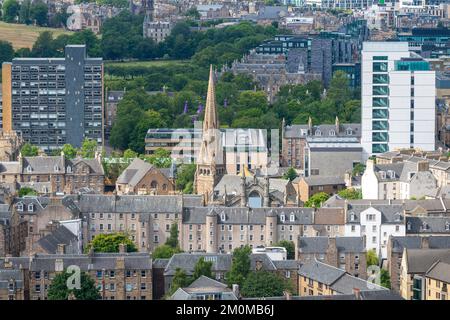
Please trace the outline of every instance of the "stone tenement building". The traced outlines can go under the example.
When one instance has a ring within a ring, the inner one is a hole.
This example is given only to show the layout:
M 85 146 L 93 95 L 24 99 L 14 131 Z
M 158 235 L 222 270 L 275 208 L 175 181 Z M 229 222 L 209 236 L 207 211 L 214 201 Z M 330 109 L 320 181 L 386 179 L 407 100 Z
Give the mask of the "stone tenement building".
M 13 161 L 17 160 L 23 141 L 22 137 L 15 132 L 14 131 L 10 132 L 4 132 L 2 129 L 0 132 L 0 161 Z
M 9 277 L 7 285 L 14 285 L 14 299 L 46 300 L 48 296 L 48 289 L 54 277 L 72 265 L 80 267 L 81 271 L 87 273 L 94 281 L 102 300 L 152 300 L 152 260 L 150 255 L 146 253 L 125 253 L 125 249 L 122 245 L 119 253 L 93 253 L 78 255 L 65 254 L 45 255 L 34 255 L 26 257 L 0 258 L 0 300 L 6 297 L 13 298 L 10 296 L 6 296 L 2 288 L 4 275 Z
M 49 156 L 23 157 L 19 155 L 18 161 L 10 162 L 0 162 L 0 182 L 12 192 L 24 187 L 29 187 L 35 190 L 39 194 L 48 195 L 58 193 L 64 193 L 68 194 L 75 193 L 85 189 L 90 189 L 101 194 L 104 190 L 104 172 L 100 154 L 96 154 L 95 159 L 87 159 L 77 158 L 70 160 L 65 158 L 63 154 L 60 156 Z

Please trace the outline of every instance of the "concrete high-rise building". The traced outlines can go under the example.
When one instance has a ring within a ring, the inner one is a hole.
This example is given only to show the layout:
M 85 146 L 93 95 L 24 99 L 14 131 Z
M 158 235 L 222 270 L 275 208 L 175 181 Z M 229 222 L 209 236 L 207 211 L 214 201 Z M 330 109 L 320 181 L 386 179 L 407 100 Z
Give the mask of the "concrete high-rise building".
M 363 148 L 363 158 L 367 159 L 370 155 L 406 148 L 416 148 L 427 151 L 435 149 L 435 72 L 430 70 L 429 64 L 416 54 L 409 51 L 407 42 L 364 42 L 362 54 L 362 86 L 361 90 L 362 98 L 362 136 L 361 141 Z
M 103 62 L 101 58 L 87 58 L 85 45 L 67 45 L 64 58 L 15 58 L 10 62 L 3 63 L 2 72 L 3 104 L 3 128 L 5 132 L 15 131 L 20 132 L 24 140 L 38 146 L 45 151 L 49 151 L 57 149 L 67 143 L 79 148 L 85 138 L 96 140 L 100 146 L 103 142 Z

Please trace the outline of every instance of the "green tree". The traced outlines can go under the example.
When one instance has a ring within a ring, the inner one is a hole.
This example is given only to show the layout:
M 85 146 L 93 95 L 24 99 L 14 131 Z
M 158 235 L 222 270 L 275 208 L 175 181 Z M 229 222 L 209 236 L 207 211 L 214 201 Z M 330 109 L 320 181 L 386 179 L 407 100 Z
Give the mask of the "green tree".
M 12 23 L 10 22 L 15 22 L 17 18 L 19 13 L 20 7 L 19 3 L 15 0 L 7 0 L 3 3 L 2 10 L 3 11 L 2 16 L 4 21 L 7 22 Z
M 53 36 L 52 32 L 48 31 L 44 31 L 42 32 L 41 32 L 33 45 L 31 52 L 33 57 L 54 57 L 58 56 L 58 52 L 55 49 L 53 41 Z
M 69 159 L 74 159 L 77 155 L 77 149 L 75 148 L 70 144 L 64 144 L 61 150 L 64 154 L 65 158 L 71 160 Z
M 338 192 L 338 195 L 343 198 L 345 199 L 352 200 L 358 199 L 362 199 L 362 193 L 361 189 L 347 188 L 349 189 L 344 189 Z
M 165 245 L 161 245 L 155 248 L 152 253 L 152 258 L 155 259 L 168 259 L 172 257 L 175 254 L 183 252 L 179 247 L 174 248 L 168 245 L 164 244 Z
M 9 62 L 13 59 L 14 55 L 14 50 L 10 42 L 0 40 L 0 69 L 3 62 Z
M 364 173 L 366 166 L 364 164 L 360 163 L 359 163 L 355 165 L 352 171 L 352 176 L 360 176 Z
M 199 18 L 200 20 L 200 14 L 196 8 L 194 7 L 191 8 L 187 11 L 185 15 L 188 17 L 190 17 L 198 20 Z
M 297 177 L 297 173 L 293 167 L 290 167 L 285 173 L 283 176 L 283 179 L 290 180 L 288 181 L 292 181 Z
M 367 266 L 369 266 L 373 265 L 378 266 L 379 264 L 379 259 L 375 250 L 376 249 L 372 249 L 367 251 L 366 256 Z
M 233 252 L 232 264 L 230 271 L 226 273 L 226 279 L 227 283 L 230 287 L 234 284 L 238 284 L 241 288 L 250 270 L 251 263 L 250 259 L 251 249 L 248 245 L 240 248 L 236 248 Z
M 133 159 L 138 157 L 138 154 L 132 150 L 130 149 L 128 149 L 124 151 L 123 156 L 124 158 L 129 159 Z
M 310 197 L 305 203 L 305 207 L 310 207 L 319 208 L 325 201 L 329 199 L 330 195 L 324 192 L 319 192 Z
M 23 24 L 27 24 L 27 25 L 31 23 L 30 17 L 30 13 L 31 1 L 29 0 L 25 0 L 21 3 L 20 7 L 19 16 L 19 22 Z
M 212 261 L 205 261 L 204 257 L 201 257 L 197 262 L 194 268 L 193 279 L 194 280 L 198 279 L 199 277 L 204 276 L 211 278 L 212 278 Z
M 193 192 L 193 185 L 196 169 L 196 164 L 192 163 L 193 164 L 184 164 L 180 166 L 177 172 L 176 183 L 176 188 L 183 191 L 183 193 L 188 194 L 192 194 Z
M 46 25 L 48 21 L 48 8 L 46 4 L 40 1 L 36 2 L 33 2 L 33 3 L 30 8 L 30 17 L 37 25 L 42 26 Z
M 266 271 L 258 271 L 254 272 L 250 272 L 244 281 L 242 287 L 241 291 L 242 296 L 247 297 L 269 297 L 282 296 L 285 291 L 292 291 L 292 288 L 289 283 L 282 278 L 277 274 Z
M 129 236 L 123 233 L 119 233 L 101 234 L 97 235 L 91 240 L 86 249 L 86 252 L 89 252 L 91 248 L 96 252 L 114 253 L 119 252 L 119 244 L 125 244 L 127 248 L 127 252 L 136 252 L 137 250 L 136 246 Z
M 282 240 L 277 243 L 274 245 L 280 247 L 284 247 L 287 251 L 287 259 L 292 260 L 290 259 L 295 259 L 295 245 L 293 241 L 283 240 Z
M 22 146 L 21 151 L 20 150 L 22 156 L 26 157 L 37 156 L 39 153 L 39 148 L 27 142 Z
M 85 139 L 82 144 L 81 151 L 81 156 L 86 159 L 93 158 L 95 157 L 95 153 L 97 150 L 97 143 L 95 140 L 89 139 Z
M 179 246 L 179 242 L 178 238 L 179 234 L 178 225 L 176 222 L 172 224 L 170 230 L 170 234 L 168 238 L 167 239 L 165 244 L 173 248 L 178 248 Z
M 81 272 L 80 277 L 80 289 L 68 289 L 67 282 L 71 274 L 65 271 L 56 275 L 52 281 L 49 287 L 48 292 L 48 300 L 68 300 L 69 295 L 73 294 L 77 300 L 97 300 L 101 298 L 101 297 L 95 285 L 95 281 L 85 272 Z
M 167 168 L 171 166 L 172 160 L 170 156 L 170 151 L 167 150 L 162 148 L 158 148 L 151 156 L 147 157 L 148 161 L 155 166 L 159 168 Z
M 386 288 L 391 289 L 391 285 L 390 276 L 388 271 L 384 269 L 381 269 L 381 275 L 380 273 L 381 280 L 380 278 L 381 283 L 381 287 L 382 286 Z
M 23 187 L 19 189 L 18 195 L 19 197 L 28 196 L 34 196 L 38 195 L 37 191 L 30 187 Z
M 188 276 L 184 270 L 180 268 L 177 268 L 170 287 L 169 293 L 168 295 L 170 296 L 178 290 L 178 288 L 183 288 L 189 286 L 192 282 L 192 278 Z

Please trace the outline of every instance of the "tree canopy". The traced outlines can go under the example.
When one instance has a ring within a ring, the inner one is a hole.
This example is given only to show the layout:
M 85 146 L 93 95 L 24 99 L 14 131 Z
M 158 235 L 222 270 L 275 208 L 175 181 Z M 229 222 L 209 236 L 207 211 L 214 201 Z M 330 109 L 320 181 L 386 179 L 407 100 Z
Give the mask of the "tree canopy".
M 97 300 L 101 298 L 94 281 L 87 273 L 81 271 L 80 278 L 80 289 L 68 289 L 67 282 L 72 275 L 65 270 L 65 271 L 56 275 L 52 281 L 49 287 L 48 292 L 48 300 L 68 300 L 69 295 L 73 294 L 77 300 Z
M 232 263 L 230 271 L 226 275 L 226 280 L 230 288 L 234 284 L 238 284 L 241 288 L 250 270 L 251 263 L 250 259 L 251 249 L 247 244 L 246 246 L 239 248 L 234 249 L 233 254 Z
M 126 246 L 127 252 L 136 252 L 137 250 L 136 246 L 129 236 L 123 233 L 117 232 L 118 233 L 103 234 L 99 234 L 95 236 L 93 240 L 91 240 L 86 249 L 87 253 L 91 248 L 96 252 L 101 252 L 112 253 L 119 252 L 119 244 L 125 244 Z
M 275 244 L 275 246 L 284 247 L 287 251 L 287 259 L 291 260 L 294 259 L 295 259 L 295 245 L 293 241 L 283 240 L 282 240 Z
M 39 148 L 29 143 L 25 143 L 22 147 L 20 151 L 21 155 L 27 157 L 34 156 L 38 156 L 39 152 Z
M 362 199 L 362 190 L 360 189 L 348 188 L 340 191 L 338 193 L 339 196 L 345 199 L 352 200 L 358 199 Z
M 325 201 L 329 199 L 330 195 L 324 192 L 320 192 L 313 195 L 305 202 L 304 206 L 307 207 L 319 208 Z
M 282 296 L 285 291 L 292 291 L 291 285 L 286 281 L 279 275 L 271 272 L 265 271 L 256 271 L 254 272 L 250 272 L 243 283 L 242 288 L 239 292 L 245 297 L 269 297 Z

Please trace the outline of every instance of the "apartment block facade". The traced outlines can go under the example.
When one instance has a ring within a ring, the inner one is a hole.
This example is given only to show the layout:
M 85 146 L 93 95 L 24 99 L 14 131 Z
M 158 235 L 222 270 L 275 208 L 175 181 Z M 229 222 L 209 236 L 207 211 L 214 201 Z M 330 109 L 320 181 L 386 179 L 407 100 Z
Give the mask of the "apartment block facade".
M 65 58 L 15 58 L 10 62 L 3 63 L 2 72 L 3 106 L 3 127 L 6 132 L 16 131 L 20 133 L 25 141 L 38 146 L 46 152 L 57 149 L 68 143 L 76 147 L 80 147 L 84 139 L 91 139 L 103 144 L 103 63 L 101 58 L 87 58 L 85 45 L 68 45 L 65 49 Z
M 362 53 L 362 134 L 363 158 L 366 159 L 372 155 L 403 148 L 419 148 L 423 150 L 435 150 L 435 71 L 431 71 L 429 64 L 416 54 L 409 51 L 407 42 L 364 42 Z

